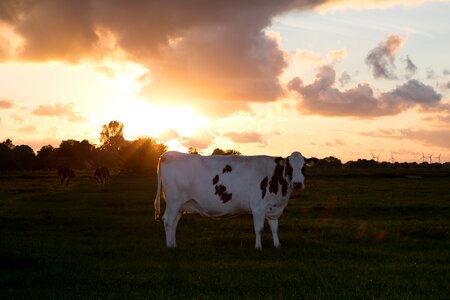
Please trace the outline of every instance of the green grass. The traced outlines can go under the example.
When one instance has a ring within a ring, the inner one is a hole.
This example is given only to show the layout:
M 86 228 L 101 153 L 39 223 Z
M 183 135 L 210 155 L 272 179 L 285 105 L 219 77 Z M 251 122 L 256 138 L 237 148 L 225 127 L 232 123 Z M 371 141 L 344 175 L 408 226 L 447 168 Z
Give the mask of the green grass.
M 182 217 L 177 232 L 178 249 L 166 250 L 163 224 L 153 221 L 154 179 L 141 176 L 116 176 L 108 186 L 101 188 L 86 174 L 80 174 L 68 188 L 59 186 L 54 175 L 45 173 L 0 175 L 0 299 L 166 299 L 170 298 L 189 299 L 211 298 L 216 299 L 244 298 L 251 299 L 447 299 L 450 293 L 450 179 L 445 176 L 434 176 L 413 180 L 402 177 L 360 176 L 313 176 L 307 179 L 307 188 L 292 198 L 280 221 L 281 250 L 273 248 L 268 225 L 263 233 L 263 252 L 254 250 L 254 236 L 251 216 L 246 216 L 218 221 L 191 215 Z

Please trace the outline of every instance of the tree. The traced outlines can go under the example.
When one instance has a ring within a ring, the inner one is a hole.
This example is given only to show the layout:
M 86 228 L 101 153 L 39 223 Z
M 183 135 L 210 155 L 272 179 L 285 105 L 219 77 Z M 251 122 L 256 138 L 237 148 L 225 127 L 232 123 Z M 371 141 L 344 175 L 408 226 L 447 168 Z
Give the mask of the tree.
M 103 145 L 101 147 L 105 149 L 115 150 L 115 151 L 119 150 L 121 146 L 125 145 L 125 140 L 123 134 L 124 124 L 118 121 L 114 120 L 102 126 L 102 130 L 100 133 L 100 141 Z
M 16 169 L 23 170 L 30 170 L 34 168 L 34 162 L 35 154 L 33 150 L 30 146 L 26 145 L 18 145 L 20 146 L 15 146 L 12 150 L 14 158 L 15 166 Z
M 55 161 L 56 166 L 65 166 L 78 169 L 94 167 L 95 163 L 95 146 L 91 144 L 88 140 L 79 141 L 71 139 L 69 140 L 62 141 L 59 147 L 56 152 Z
M 7 139 L 1 143 L 0 144 L 0 170 L 12 170 L 15 168 L 14 155 L 12 149 L 15 147 L 10 139 Z
M 199 155 L 199 153 L 197 149 L 193 147 L 189 147 L 188 152 L 190 154 L 194 154 Z
M 46 146 L 42 146 L 40 150 L 38 150 L 36 157 L 35 167 L 38 169 L 51 169 L 57 167 L 54 162 L 54 160 L 56 153 L 56 149 L 51 145 L 44 145 Z
M 158 161 L 160 156 L 167 150 L 166 146 L 149 137 L 143 137 L 130 142 L 125 146 L 121 148 L 120 153 L 120 159 L 122 163 L 122 168 L 129 171 L 140 172 L 155 172 Z
M 317 165 L 317 167 L 322 168 L 341 168 L 342 166 L 342 162 L 338 158 L 331 156 L 321 159 Z
M 242 154 L 238 151 L 233 149 L 223 150 L 219 148 L 215 148 L 212 154 L 213 155 L 240 155 Z

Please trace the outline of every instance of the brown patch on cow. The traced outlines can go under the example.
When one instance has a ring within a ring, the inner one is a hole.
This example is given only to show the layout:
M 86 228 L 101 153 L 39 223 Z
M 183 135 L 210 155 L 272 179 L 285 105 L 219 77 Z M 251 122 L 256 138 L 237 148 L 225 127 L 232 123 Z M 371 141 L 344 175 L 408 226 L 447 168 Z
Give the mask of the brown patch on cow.
M 219 175 L 216 175 L 213 179 L 212 183 L 213 181 L 213 185 L 216 185 L 218 183 L 219 179 Z
M 231 200 L 232 198 L 232 193 L 229 193 L 225 192 L 221 195 L 221 199 L 223 203 L 225 203 Z
M 219 196 L 223 203 L 225 203 L 231 200 L 232 198 L 232 193 L 227 193 L 226 191 L 226 187 L 222 185 L 216 185 L 215 188 L 215 194 Z
M 222 185 L 216 185 L 215 188 L 216 191 L 215 192 L 216 195 L 222 196 L 222 194 L 226 192 L 226 187 Z
M 282 190 L 282 194 L 284 197 L 287 193 L 288 182 L 285 179 L 283 175 L 284 171 L 284 166 L 279 164 L 279 162 L 283 159 L 281 158 L 275 158 L 275 161 L 276 165 L 271 179 L 269 185 L 269 192 L 273 194 L 277 194 L 279 190 L 279 186 L 277 185 L 281 184 L 282 187 L 281 192 Z
M 260 188 L 262 192 L 262 198 L 264 198 L 266 194 L 267 190 L 268 182 L 268 177 L 266 177 L 261 181 Z
M 223 173 L 227 173 L 232 171 L 232 169 L 230 165 L 226 165 L 223 169 Z

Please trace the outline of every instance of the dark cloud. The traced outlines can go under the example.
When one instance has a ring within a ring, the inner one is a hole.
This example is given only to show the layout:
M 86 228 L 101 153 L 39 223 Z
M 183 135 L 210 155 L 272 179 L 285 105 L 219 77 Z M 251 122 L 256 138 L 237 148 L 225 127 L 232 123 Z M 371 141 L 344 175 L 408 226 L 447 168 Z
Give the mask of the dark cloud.
M 450 75 L 450 69 L 444 69 L 443 71 L 443 75 Z
M 395 74 L 395 56 L 397 52 L 403 44 L 403 39 L 398 35 L 393 34 L 389 36 L 382 42 L 380 42 L 378 46 L 370 51 L 366 57 L 365 62 L 368 66 L 372 68 L 372 73 L 374 78 L 395 79 L 398 77 Z
M 10 99 L 0 99 L 0 109 L 8 109 L 13 107 L 14 105 L 14 101 Z
M 351 82 L 352 78 L 351 77 L 347 72 L 343 72 L 339 78 L 340 79 L 338 79 L 341 86 L 344 86 Z
M 409 57 L 407 56 L 405 60 L 404 59 L 405 63 L 406 78 L 409 79 L 413 76 L 414 76 L 417 70 L 417 66 L 413 63 Z
M 75 104 L 71 103 L 66 104 L 62 103 L 57 103 L 53 105 L 41 105 L 36 109 L 31 114 L 42 116 L 56 117 L 60 117 L 65 119 L 71 122 L 84 122 L 86 119 L 73 109 L 75 109 Z
M 2 0 L 0 6 L 0 19 L 10 24 L 16 34 L 23 38 L 23 45 L 16 54 L 17 58 L 32 60 L 60 60 L 76 62 L 84 58 L 102 58 L 120 49 L 127 58 L 144 65 L 151 70 L 153 84 L 144 89 L 143 94 L 152 99 L 156 95 L 162 98 L 204 99 L 216 101 L 233 101 L 237 102 L 272 101 L 283 95 L 283 90 L 278 78 L 287 66 L 287 57 L 275 38 L 264 32 L 275 16 L 296 9 L 309 9 L 327 1 L 325 0 L 302 0 L 220 1 L 198 0 L 157 1 L 139 0 L 127 1 L 77 0 Z
M 314 82 L 308 85 L 304 85 L 301 79 L 297 77 L 291 80 L 287 86 L 289 90 L 297 92 L 302 99 L 299 105 L 299 109 L 303 112 L 331 116 L 351 116 L 359 118 L 367 118 L 398 114 L 403 111 L 413 107 L 418 106 L 423 109 L 428 109 L 432 107 L 438 107 L 442 105 L 441 100 L 442 96 L 435 91 L 432 87 L 424 84 L 416 80 L 410 80 L 390 91 L 379 95 L 375 95 L 371 87 L 367 84 L 359 84 L 355 87 L 342 91 L 334 87 L 336 79 L 336 71 L 330 66 L 324 66 L 319 71 Z

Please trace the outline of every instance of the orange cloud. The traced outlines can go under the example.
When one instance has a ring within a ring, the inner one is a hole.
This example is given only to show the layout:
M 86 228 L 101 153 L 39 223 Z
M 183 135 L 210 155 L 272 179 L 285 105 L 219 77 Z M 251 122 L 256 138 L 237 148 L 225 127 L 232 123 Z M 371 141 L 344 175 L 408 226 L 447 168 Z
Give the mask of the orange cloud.
M 132 1 L 70 0 L 2 0 L 0 6 L 0 22 L 5 23 L 21 42 L 15 49 L 13 57 L 17 59 L 39 61 L 59 60 L 75 63 L 87 58 L 95 60 L 113 57 L 119 52 L 121 58 L 143 65 L 152 75 L 152 84 L 143 89 L 142 94 L 153 100 L 158 98 L 164 101 L 190 101 L 199 108 L 207 107 L 203 102 L 208 101 L 213 110 L 223 113 L 222 105 L 230 112 L 248 108 L 247 103 L 274 101 L 285 94 L 279 79 L 288 64 L 287 54 L 280 48 L 278 36 L 265 32 L 274 17 L 295 10 L 310 10 L 326 4 L 354 6 L 363 3 L 376 6 L 380 3 L 388 6 L 391 1 L 296 0 L 276 1 L 271 0 L 249 1 L 218 1 L 200 0 L 194 2 L 181 0 L 165 1 L 136 0 Z M 408 1 L 393 1 L 406 4 Z M 217 109 L 215 103 L 221 103 Z
M 14 103 L 14 101 L 10 99 L 0 99 L 0 109 L 8 109 L 13 107 Z
M 236 143 L 254 143 L 265 144 L 265 138 L 259 133 L 252 131 L 248 131 L 250 132 L 228 132 L 223 135 L 227 137 L 232 141 Z
M 28 125 L 23 127 L 22 127 L 18 129 L 19 132 L 24 133 L 31 133 L 36 132 L 37 127 L 32 125 Z
M 61 103 L 57 103 L 53 105 L 41 105 L 36 109 L 31 114 L 42 116 L 56 117 L 60 117 L 65 119 L 71 122 L 82 122 L 87 120 L 84 117 L 74 110 L 75 104 L 71 103 L 65 104 Z

